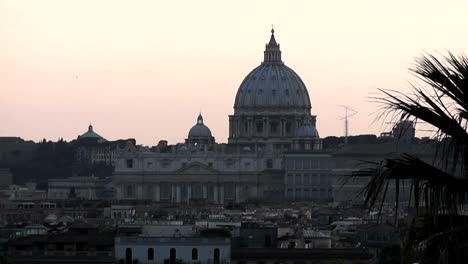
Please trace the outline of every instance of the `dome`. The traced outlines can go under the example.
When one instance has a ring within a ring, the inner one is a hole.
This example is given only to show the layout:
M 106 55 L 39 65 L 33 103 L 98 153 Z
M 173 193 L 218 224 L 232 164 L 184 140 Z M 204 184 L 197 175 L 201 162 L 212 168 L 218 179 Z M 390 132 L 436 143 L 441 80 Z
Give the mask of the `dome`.
M 201 114 L 200 113 L 197 119 L 197 124 L 190 129 L 188 136 L 188 138 L 211 138 L 212 136 L 210 129 L 203 123 L 203 118 Z
M 274 36 L 274 31 L 273 29 L 270 41 L 266 46 L 264 54 L 264 62 L 249 73 L 242 82 L 237 92 L 234 106 L 235 110 L 247 110 L 270 109 L 274 111 L 281 111 L 282 109 L 295 110 L 303 110 L 310 111 L 311 105 L 309 95 L 306 86 L 298 75 L 290 68 L 285 65 L 281 60 L 281 52 Z
M 318 130 L 311 124 L 310 123 L 306 123 L 300 127 L 296 130 L 295 136 L 297 137 L 308 138 L 319 138 Z
M 93 126 L 90 124 L 88 128 L 88 131 L 83 134 L 80 137 L 79 135 L 79 139 L 91 139 L 102 140 L 106 140 L 103 137 L 93 131 Z

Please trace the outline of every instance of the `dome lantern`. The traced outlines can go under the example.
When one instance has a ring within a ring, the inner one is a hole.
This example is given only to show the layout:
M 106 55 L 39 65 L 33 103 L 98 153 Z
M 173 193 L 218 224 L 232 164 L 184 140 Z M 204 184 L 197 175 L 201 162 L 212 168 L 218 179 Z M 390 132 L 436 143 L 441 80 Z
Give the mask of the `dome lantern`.
M 277 63 L 282 64 L 281 57 L 280 45 L 277 43 L 274 34 L 274 30 L 272 27 L 271 33 L 271 37 L 269 43 L 267 44 L 266 45 L 264 53 L 264 62 L 262 63 L 269 64 L 273 64 Z

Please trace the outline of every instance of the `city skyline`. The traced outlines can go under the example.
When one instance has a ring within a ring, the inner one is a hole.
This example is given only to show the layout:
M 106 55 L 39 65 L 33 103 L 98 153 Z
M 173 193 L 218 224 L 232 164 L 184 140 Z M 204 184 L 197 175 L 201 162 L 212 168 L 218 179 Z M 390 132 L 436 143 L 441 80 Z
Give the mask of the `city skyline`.
M 340 0 L 329 3 L 301 2 L 294 6 L 281 6 L 280 2 L 262 2 L 233 4 L 227 8 L 215 2 L 186 3 L 183 8 L 174 3 L 148 2 L 139 5 L 120 2 L 80 2 L 72 5 L 58 1 L 25 2 L 9 1 L 0 4 L 0 37 L 5 47 L 0 50 L 0 83 L 3 95 L 0 99 L 1 136 L 19 136 L 37 141 L 43 138 L 72 140 L 85 131 L 91 122 L 97 133 L 108 139 L 133 138 L 144 145 L 156 145 L 158 140 L 167 139 L 171 143 L 182 142 L 201 111 L 217 142 L 226 142 L 228 134 L 228 115 L 232 114 L 235 94 L 245 76 L 262 61 L 264 48 L 269 39 L 272 22 L 275 28 L 277 41 L 281 44 L 285 64 L 295 69 L 307 86 L 312 102 L 312 113 L 317 115 L 317 127 L 321 137 L 343 135 L 344 131 L 342 105 L 349 105 L 360 113 L 351 121 L 350 134 L 377 134 L 389 128 L 374 123 L 376 105 L 368 102 L 370 96 L 380 88 L 408 91 L 410 77 L 407 69 L 422 52 L 466 51 L 468 36 L 461 34 L 467 21 L 463 14 L 467 11 L 468 3 L 458 2 L 441 3 L 433 1 L 397 2 L 384 6 L 367 1 L 351 4 Z M 347 13 L 351 6 L 356 13 Z M 449 9 L 450 15 L 442 16 Z

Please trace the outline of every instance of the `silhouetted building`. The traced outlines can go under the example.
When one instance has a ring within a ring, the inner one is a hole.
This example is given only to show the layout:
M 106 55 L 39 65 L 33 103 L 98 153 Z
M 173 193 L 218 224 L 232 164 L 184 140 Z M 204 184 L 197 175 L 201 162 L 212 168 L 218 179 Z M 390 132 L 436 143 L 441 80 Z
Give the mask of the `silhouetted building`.
M 117 200 L 151 200 L 159 202 L 181 203 L 204 202 L 211 204 L 239 203 L 253 200 L 273 202 L 284 200 L 286 193 L 284 188 L 285 176 L 285 166 L 284 153 L 290 151 L 321 152 L 322 145 L 316 126 L 316 116 L 311 114 L 311 104 L 307 88 L 299 76 L 282 62 L 280 47 L 276 40 L 272 29 L 271 38 L 264 51 L 264 61 L 247 75 L 238 89 L 234 104 L 234 114 L 229 116 L 229 133 L 228 144 L 217 144 L 203 116 L 199 114 L 195 125 L 189 130 L 186 142 L 168 146 L 163 140 L 157 147 L 149 148 L 128 144 L 117 151 L 118 159 L 115 164 L 114 182 Z
M 135 144 L 135 140 L 133 139 L 110 141 L 107 140 L 100 135 L 95 132 L 92 125 L 89 125 L 88 130 L 83 134 L 77 137 L 75 142 L 76 150 L 76 160 L 80 163 L 84 165 L 99 164 L 104 164 L 114 166 L 115 164 L 115 159 L 116 151 L 119 146 L 124 146 L 128 140 Z

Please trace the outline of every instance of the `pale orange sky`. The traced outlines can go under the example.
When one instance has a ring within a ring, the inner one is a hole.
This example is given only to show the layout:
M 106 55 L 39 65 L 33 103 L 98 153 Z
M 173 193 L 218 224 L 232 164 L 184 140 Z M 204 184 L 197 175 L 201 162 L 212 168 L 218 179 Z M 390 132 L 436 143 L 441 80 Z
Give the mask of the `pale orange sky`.
M 409 70 L 414 58 L 424 51 L 434 53 L 448 51 L 468 53 L 468 1 L 430 1 L 426 0 L 374 1 L 174 1 L 34 0 L 0 0 L 0 136 L 18 136 L 36 141 L 44 138 L 55 140 L 61 137 L 69 141 L 85 131 L 91 121 L 96 132 L 109 139 L 135 137 L 140 144 L 155 145 L 161 138 L 173 143 L 184 141 L 201 108 L 206 123 L 211 129 L 218 142 L 226 142 L 228 133 L 228 115 L 232 113 L 236 91 L 243 78 L 262 61 L 264 46 L 269 39 L 271 24 L 275 24 L 276 36 L 283 52 L 283 61 L 300 75 L 307 86 L 312 102 L 312 112 L 317 115 L 317 127 L 322 137 L 343 134 L 342 110 L 339 105 L 348 105 L 360 112 L 350 122 L 350 134 L 382 133 L 381 123 L 373 124 L 376 106 L 367 99 L 379 88 L 408 90 Z

